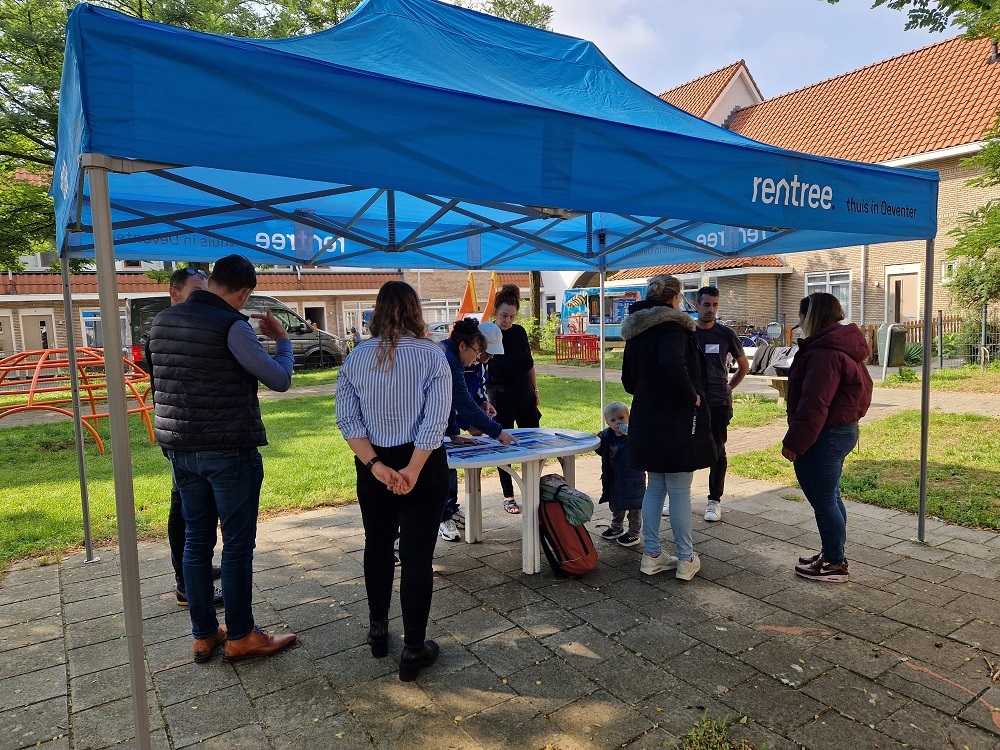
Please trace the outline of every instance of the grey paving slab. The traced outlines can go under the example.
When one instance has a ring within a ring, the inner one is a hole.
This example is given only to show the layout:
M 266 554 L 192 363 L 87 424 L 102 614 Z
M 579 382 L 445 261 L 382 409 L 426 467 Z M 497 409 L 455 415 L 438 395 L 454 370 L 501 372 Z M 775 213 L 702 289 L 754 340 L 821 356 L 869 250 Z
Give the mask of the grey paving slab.
M 391 613 L 390 657 L 375 660 L 364 643 L 368 613 L 361 561 L 364 540 L 356 507 L 325 508 L 261 521 L 255 567 L 254 612 L 259 624 L 297 631 L 300 644 L 277 657 L 230 666 L 218 658 L 202 665 L 192 663 L 188 613 L 175 605 L 165 543 L 140 543 L 145 648 L 150 677 L 154 747 L 326 748 L 560 748 L 566 750 L 668 748 L 704 714 L 733 722 L 730 735 L 778 749 L 907 744 L 913 747 L 1000 747 L 996 687 L 989 682 L 987 659 L 998 662 L 1000 594 L 993 557 L 1000 546 L 998 534 L 963 530 L 928 519 L 928 544 L 914 544 L 915 518 L 907 514 L 849 503 L 852 583 L 835 587 L 798 579 L 790 572 L 795 557 L 818 543 L 809 509 L 787 487 L 732 477 L 721 523 L 705 524 L 695 501 L 694 533 L 705 571 L 690 582 L 638 573 L 639 553 L 599 541 L 600 563 L 594 574 L 576 582 L 520 572 L 520 519 L 501 512 L 496 477 L 485 478 L 484 544 L 438 543 L 429 636 L 441 643 L 442 658 L 413 684 L 397 680 L 401 624 L 397 581 Z M 18 565 L 0 587 L 0 745 L 101 748 L 130 739 L 131 717 L 116 549 L 99 549 L 103 562 L 87 566 L 78 552 L 51 566 Z M 579 486 L 597 490 L 600 462 L 587 456 L 576 462 Z M 696 498 L 704 492 L 704 471 L 696 476 Z M 669 523 L 661 531 L 669 549 Z M 607 521 L 603 507 L 594 522 Z

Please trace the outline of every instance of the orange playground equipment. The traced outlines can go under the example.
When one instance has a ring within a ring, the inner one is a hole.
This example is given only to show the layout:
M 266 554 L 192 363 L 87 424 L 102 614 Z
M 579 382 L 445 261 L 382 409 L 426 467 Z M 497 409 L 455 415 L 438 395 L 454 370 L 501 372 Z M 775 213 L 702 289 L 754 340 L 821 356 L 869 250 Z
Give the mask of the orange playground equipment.
M 32 411 L 50 411 L 74 418 L 72 408 L 72 384 L 68 349 L 62 348 L 20 352 L 0 360 L 0 419 L 18 413 Z M 96 428 L 99 419 L 108 417 L 104 350 L 96 348 L 79 347 L 75 350 L 81 402 L 80 416 L 82 424 L 92 435 L 100 452 L 104 454 L 104 444 Z M 150 376 L 128 358 L 124 358 L 126 396 L 129 414 L 140 414 L 148 432 L 150 443 L 155 441 L 149 413 L 153 408 L 152 400 L 147 401 L 150 385 Z

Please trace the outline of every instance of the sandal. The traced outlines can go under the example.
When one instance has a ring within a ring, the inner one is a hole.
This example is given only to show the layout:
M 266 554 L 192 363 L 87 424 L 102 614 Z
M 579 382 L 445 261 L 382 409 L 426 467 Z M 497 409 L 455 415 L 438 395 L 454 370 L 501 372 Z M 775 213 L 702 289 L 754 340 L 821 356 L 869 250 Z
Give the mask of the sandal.
M 521 510 L 514 497 L 508 497 L 504 499 L 503 506 L 504 510 L 509 514 L 516 515 L 520 514 Z

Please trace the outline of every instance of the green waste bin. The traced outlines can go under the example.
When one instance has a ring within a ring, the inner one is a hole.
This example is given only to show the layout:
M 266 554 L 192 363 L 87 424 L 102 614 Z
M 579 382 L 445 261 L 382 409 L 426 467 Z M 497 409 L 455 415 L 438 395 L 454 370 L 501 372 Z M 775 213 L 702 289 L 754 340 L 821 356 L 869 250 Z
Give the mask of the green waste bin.
M 879 365 L 885 367 L 899 367 L 904 365 L 906 352 L 906 329 L 904 325 L 896 323 L 885 323 L 878 329 L 877 338 Z

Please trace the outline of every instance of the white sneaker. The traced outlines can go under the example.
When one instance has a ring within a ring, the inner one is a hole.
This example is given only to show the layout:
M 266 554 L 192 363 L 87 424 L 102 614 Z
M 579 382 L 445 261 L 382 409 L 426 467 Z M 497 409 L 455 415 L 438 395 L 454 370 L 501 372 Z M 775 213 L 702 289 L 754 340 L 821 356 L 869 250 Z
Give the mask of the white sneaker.
M 695 552 L 689 560 L 679 560 L 676 564 L 676 572 L 675 577 L 678 579 L 689 581 L 698 573 L 701 567 L 700 558 Z
M 654 575 L 663 571 L 675 569 L 678 564 L 678 558 L 666 555 L 662 553 L 655 557 L 649 555 L 644 553 L 640 565 L 640 571 L 647 575 Z
M 669 502 L 665 502 L 662 508 L 661 516 L 664 517 L 668 517 L 669 515 Z
M 442 539 L 446 541 L 458 541 L 460 536 L 455 523 L 452 519 L 440 523 L 438 535 Z
M 721 520 L 721 505 L 719 501 L 708 500 L 706 510 L 704 516 L 704 520 L 710 522 L 716 522 Z

